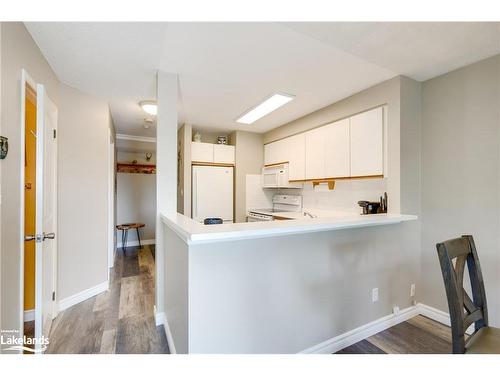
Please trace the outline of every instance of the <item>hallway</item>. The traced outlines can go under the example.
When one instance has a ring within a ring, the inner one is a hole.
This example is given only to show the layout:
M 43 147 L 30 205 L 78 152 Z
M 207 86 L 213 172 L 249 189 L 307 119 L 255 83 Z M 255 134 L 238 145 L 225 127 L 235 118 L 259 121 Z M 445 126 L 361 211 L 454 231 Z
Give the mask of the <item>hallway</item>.
M 154 245 L 146 245 L 141 248 L 137 247 L 127 247 L 124 255 L 121 249 L 117 249 L 114 267 L 111 272 L 110 289 L 106 292 L 82 302 L 60 313 L 54 321 L 50 336 L 50 342 L 47 353 L 118 354 L 124 354 L 169 353 L 167 342 L 163 326 L 155 326 L 153 307 L 155 302 L 154 283 L 155 262 L 154 257 L 155 252 Z

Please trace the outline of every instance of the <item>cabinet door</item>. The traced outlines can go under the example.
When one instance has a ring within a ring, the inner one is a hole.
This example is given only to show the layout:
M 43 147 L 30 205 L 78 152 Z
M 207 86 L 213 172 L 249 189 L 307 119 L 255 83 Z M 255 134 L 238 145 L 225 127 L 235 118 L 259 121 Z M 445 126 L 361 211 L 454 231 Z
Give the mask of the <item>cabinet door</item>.
M 305 170 L 306 166 L 305 155 L 306 144 L 305 137 L 305 132 L 288 138 L 285 144 L 288 153 L 289 169 L 289 180 L 305 180 Z
M 192 142 L 191 153 L 191 157 L 192 161 L 203 162 L 210 162 L 210 163 L 214 162 L 214 145 L 209 143 Z
M 286 139 L 282 140 L 276 141 L 265 145 L 264 149 L 265 157 L 265 165 L 275 164 L 279 163 L 288 162 L 288 150 L 286 146 Z
M 273 144 L 271 143 L 269 144 L 265 144 L 264 147 L 264 164 L 267 165 L 272 164 L 271 159 L 272 161 L 272 152 Z
M 351 168 L 351 176 L 370 176 L 383 174 L 383 115 L 381 107 L 354 116 L 350 118 L 350 126 Z
M 234 164 L 235 160 L 235 147 L 231 145 L 225 145 L 215 144 L 213 145 L 214 149 L 213 153 L 214 155 L 214 163 L 233 164 Z
M 305 133 L 305 145 L 306 143 L 305 152 L 305 169 L 306 179 L 318 179 L 326 177 L 325 172 L 325 127 L 321 127 Z
M 325 126 L 325 173 L 326 177 L 350 177 L 350 122 L 348 118 Z

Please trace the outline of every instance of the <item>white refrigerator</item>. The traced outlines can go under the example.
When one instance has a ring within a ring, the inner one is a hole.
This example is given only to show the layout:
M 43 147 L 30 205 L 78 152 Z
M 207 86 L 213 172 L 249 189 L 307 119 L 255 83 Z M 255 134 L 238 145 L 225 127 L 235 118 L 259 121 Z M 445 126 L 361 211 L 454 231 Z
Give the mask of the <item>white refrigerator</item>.
M 223 219 L 224 223 L 233 223 L 233 167 L 199 166 L 192 166 L 192 218 L 197 221 L 203 223 L 204 219 L 209 218 L 219 218 Z

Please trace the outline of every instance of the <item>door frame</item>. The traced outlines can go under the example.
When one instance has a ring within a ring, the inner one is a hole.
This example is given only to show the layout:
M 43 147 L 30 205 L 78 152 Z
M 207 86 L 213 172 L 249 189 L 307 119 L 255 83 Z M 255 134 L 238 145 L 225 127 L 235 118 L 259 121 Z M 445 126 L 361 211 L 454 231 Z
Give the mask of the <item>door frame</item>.
M 20 324 L 19 331 L 22 338 L 24 335 L 24 263 L 25 253 L 24 255 L 25 217 L 25 199 L 24 195 L 25 191 L 25 154 L 26 150 L 25 135 L 26 129 L 25 124 L 26 118 L 25 114 L 26 108 L 26 85 L 29 85 L 35 93 L 37 90 L 37 84 L 23 68 L 21 71 L 21 85 L 20 126 L 21 131 L 20 138 L 20 148 L 21 152 L 20 159 L 20 183 L 19 187 L 20 197 L 19 218 L 20 216 L 19 231 L 19 245 L 20 253 L 19 276 L 20 278 L 19 283 L 20 287 L 19 294 L 19 312 Z
M 114 214 L 115 208 L 114 198 L 115 194 L 115 146 L 116 142 L 113 136 L 111 129 L 108 130 L 109 135 L 108 152 L 108 282 L 109 284 L 111 268 L 114 266 L 115 246 L 115 222 L 114 224 L 115 216 Z

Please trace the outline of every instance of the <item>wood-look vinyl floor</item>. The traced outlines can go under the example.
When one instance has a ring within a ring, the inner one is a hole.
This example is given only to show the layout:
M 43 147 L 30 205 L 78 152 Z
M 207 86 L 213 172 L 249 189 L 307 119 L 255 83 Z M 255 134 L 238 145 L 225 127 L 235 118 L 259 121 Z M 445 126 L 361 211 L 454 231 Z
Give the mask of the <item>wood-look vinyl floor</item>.
M 137 247 L 127 247 L 124 255 L 122 249 L 118 249 L 115 258 L 115 263 L 111 273 L 110 287 L 108 291 L 80 303 L 60 313 L 58 317 L 54 320 L 49 338 L 50 342 L 47 353 L 55 353 L 92 354 L 96 353 L 109 354 L 126 354 L 169 353 L 168 346 L 163 326 L 155 326 L 154 313 L 154 245 L 145 245 L 141 248 Z
M 343 349 L 335 354 L 440 354 L 450 354 L 452 350 L 451 328 L 425 317 L 419 315 L 409 320 L 401 323 Z

